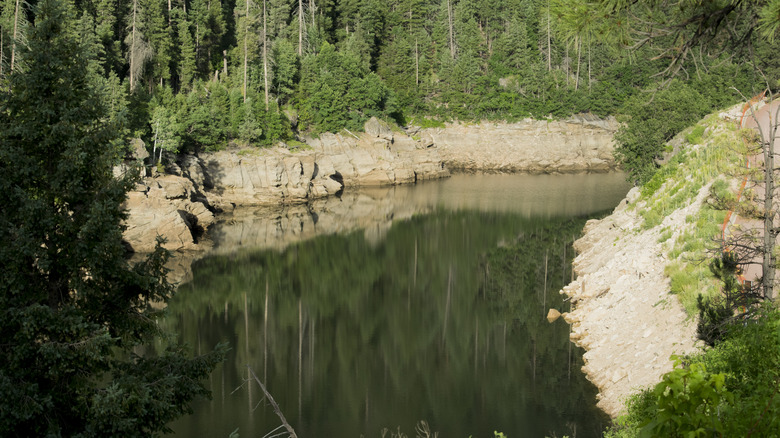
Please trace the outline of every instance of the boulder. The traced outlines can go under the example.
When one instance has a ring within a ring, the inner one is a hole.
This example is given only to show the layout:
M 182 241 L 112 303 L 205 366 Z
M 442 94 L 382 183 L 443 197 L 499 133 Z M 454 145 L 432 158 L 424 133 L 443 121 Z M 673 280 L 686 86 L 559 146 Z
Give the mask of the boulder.
M 137 160 L 142 161 L 149 157 L 150 155 L 146 148 L 145 143 L 140 138 L 135 138 L 130 141 L 130 147 L 133 158 Z
M 380 120 L 375 117 L 371 117 L 364 125 L 364 131 L 370 136 L 377 138 L 381 138 L 389 141 L 393 141 L 393 133 L 389 125 L 385 122 Z

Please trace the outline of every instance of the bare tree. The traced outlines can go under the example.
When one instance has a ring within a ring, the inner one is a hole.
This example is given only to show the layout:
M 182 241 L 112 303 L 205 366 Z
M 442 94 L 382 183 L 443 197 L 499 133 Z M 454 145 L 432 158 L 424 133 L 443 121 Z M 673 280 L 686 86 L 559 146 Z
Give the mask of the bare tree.
M 20 0 L 16 0 L 14 14 L 14 21 L 12 41 L 12 47 L 10 65 L 10 71 L 13 72 L 15 62 L 16 46 L 18 35 L 18 24 L 19 18 Z
M 267 112 L 269 109 L 269 97 L 268 74 L 268 52 L 267 47 L 268 43 L 267 34 L 267 0 L 263 0 L 263 32 L 262 36 L 263 54 L 264 85 L 264 92 L 265 108 Z
M 131 92 L 135 89 L 138 79 L 142 72 L 145 64 L 152 56 L 152 51 L 149 45 L 145 40 L 140 27 L 140 16 L 139 0 L 133 0 L 133 10 L 130 23 L 130 30 L 126 42 L 129 49 L 128 53 L 129 67 L 129 79 Z

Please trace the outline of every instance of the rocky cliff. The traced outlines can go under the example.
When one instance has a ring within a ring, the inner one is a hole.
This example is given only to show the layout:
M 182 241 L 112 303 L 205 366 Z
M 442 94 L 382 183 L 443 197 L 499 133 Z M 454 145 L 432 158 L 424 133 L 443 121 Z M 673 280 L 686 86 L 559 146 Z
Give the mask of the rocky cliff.
M 369 187 L 398 185 L 449 176 L 449 168 L 472 170 L 544 172 L 605 171 L 615 168 L 612 158 L 612 135 L 616 127 L 614 120 L 601 120 L 585 115 L 567 121 L 525 121 L 515 124 L 450 125 L 444 129 L 429 129 L 407 133 L 393 131 L 386 123 L 373 118 L 366 123 L 364 133 L 356 135 L 348 131 L 338 134 L 325 133 L 318 137 L 305 139 L 308 147 L 295 152 L 281 147 L 266 149 L 251 148 L 183 156 L 166 168 L 167 175 L 146 178 L 128 197 L 129 215 L 125 237 L 135 252 L 146 252 L 153 249 L 157 235 L 164 236 L 168 250 L 199 249 L 198 238 L 214 221 L 213 213 L 228 212 L 239 206 L 285 205 L 306 203 L 340 193 L 346 187 Z M 139 158 L 143 158 L 143 146 L 135 144 Z
M 619 125 L 614 118 L 600 119 L 591 115 L 579 115 L 567 120 L 537 120 L 527 119 L 517 123 L 484 123 L 477 125 L 459 124 L 448 124 L 446 128 L 428 129 L 421 131 L 422 136 L 436 145 L 446 166 L 451 169 L 490 171 L 519 171 L 533 173 L 541 173 L 591 171 L 601 172 L 613 170 L 617 167 L 613 157 L 613 137 Z
M 296 153 L 280 147 L 268 149 L 248 149 L 180 156 L 176 163 L 168 166 L 165 175 L 146 178 L 128 196 L 126 206 L 129 211 L 125 238 L 135 252 L 147 252 L 153 249 L 158 235 L 166 239 L 165 247 L 171 250 L 196 250 L 198 237 L 213 223 L 215 212 L 229 212 L 239 206 L 256 206 L 304 203 L 340 193 L 346 187 L 373 186 L 389 186 L 445 177 L 449 175 L 436 148 L 431 143 L 394 132 L 383 122 L 371 118 L 361 135 L 327 133 L 307 140 L 309 147 Z M 143 158 L 143 152 L 139 151 L 139 158 Z

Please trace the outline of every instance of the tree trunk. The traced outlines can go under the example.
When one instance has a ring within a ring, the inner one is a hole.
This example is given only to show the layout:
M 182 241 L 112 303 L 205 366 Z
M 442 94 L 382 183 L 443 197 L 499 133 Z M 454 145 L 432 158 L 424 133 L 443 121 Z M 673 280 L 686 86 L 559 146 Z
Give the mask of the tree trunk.
M 769 120 L 767 138 L 764 142 L 764 162 L 765 184 L 764 215 L 763 258 L 762 268 L 763 272 L 763 290 L 765 298 L 773 301 L 774 295 L 773 289 L 775 277 L 775 264 L 774 247 L 776 242 L 777 232 L 774 223 L 775 214 L 774 209 L 774 144 L 777 133 L 778 123 L 777 117 L 780 110 L 780 105 L 773 116 L 771 109 L 767 112 Z
M 591 69 L 591 36 L 592 35 L 588 34 L 588 43 L 587 47 L 588 51 L 588 90 L 590 93 L 591 89 L 592 82 Z
M 264 80 L 264 92 L 265 108 L 267 112 L 269 109 L 269 94 L 268 75 L 267 42 L 268 44 L 267 35 L 267 1 L 265 0 L 263 2 L 263 58 Z
M 420 85 L 419 84 L 419 58 L 418 41 L 416 37 L 415 42 L 415 60 L 416 86 Z
M 581 42 L 579 37 L 577 37 L 575 41 L 575 43 L 577 47 L 577 56 L 578 58 L 577 63 L 577 67 L 575 77 L 575 91 L 578 90 L 579 80 L 580 75 L 581 57 Z
M 130 59 L 129 73 L 130 89 L 131 93 L 134 89 L 135 83 L 135 79 L 134 75 L 135 71 L 135 63 L 136 39 L 136 29 L 137 7 L 138 0 L 133 0 L 133 11 L 131 36 Z
M 242 91 L 243 101 L 246 102 L 247 90 L 248 57 L 248 47 L 249 25 L 249 0 L 245 0 L 245 16 L 244 23 L 245 27 L 244 32 L 245 32 L 244 39 L 243 50 L 244 54 L 243 67 L 243 82 Z
M 4 77 L 3 76 L 3 66 L 2 68 L 4 61 L 3 42 L 4 31 L 3 33 L 1 29 L 0 32 L 0 78 Z
M 303 15 L 302 0 L 299 0 L 299 6 L 298 10 L 299 20 L 299 40 L 298 55 L 302 57 L 303 51 L 302 53 L 303 41 Z
M 551 41 L 550 18 L 550 9 L 549 0 L 547 2 L 547 60 L 547 65 L 548 71 L 551 71 Z
M 452 10 L 451 1 L 448 0 L 447 4 L 449 35 L 449 43 L 450 47 L 451 57 L 453 60 L 455 57 L 455 51 L 454 40 L 453 23 Z
M 18 24 L 19 6 L 20 0 L 16 0 L 14 15 L 14 24 L 12 42 L 12 49 L 10 65 L 10 71 L 13 72 L 14 68 L 16 47 L 16 43 L 18 35 Z

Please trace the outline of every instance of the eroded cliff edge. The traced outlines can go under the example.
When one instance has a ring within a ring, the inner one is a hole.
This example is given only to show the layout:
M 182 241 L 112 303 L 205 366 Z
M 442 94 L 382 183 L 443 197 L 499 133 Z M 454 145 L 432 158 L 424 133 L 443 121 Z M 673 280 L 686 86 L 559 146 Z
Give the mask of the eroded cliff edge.
M 445 128 L 424 129 L 421 133 L 435 144 L 446 166 L 451 169 L 483 171 L 523 172 L 534 173 L 601 172 L 616 170 L 616 164 L 613 157 L 613 137 L 619 126 L 614 117 L 603 119 L 587 114 L 581 114 L 565 120 L 538 120 L 528 119 L 513 123 L 447 124 Z
M 741 129 L 742 104 L 709 116 L 679 134 L 669 144 L 675 155 L 642 189 L 634 188 L 608 217 L 586 223 L 583 237 L 576 241 L 574 267 L 578 278 L 560 291 L 570 298 L 573 310 L 563 316 L 571 325 L 571 339 L 585 350 L 583 371 L 599 390 L 598 406 L 614 418 L 624 412 L 624 402 L 628 396 L 656 384 L 673 368 L 672 355 L 683 355 L 697 351 L 695 304 L 698 295 L 710 296 L 720 293 L 720 283 L 708 268 L 708 262 L 719 249 L 719 240 L 725 233 L 740 232 L 739 224 L 727 230 L 727 205 L 719 201 L 745 182 L 735 175 L 744 175 L 746 149 Z
M 685 313 L 676 296 L 670 292 L 669 280 L 664 273 L 667 260 L 659 236 L 666 227 L 684 227 L 686 216 L 699 209 L 706 195 L 706 191 L 691 204 L 667 217 L 662 225 L 648 230 L 641 229 L 643 221 L 638 212 L 643 206 L 628 207 L 636 199 L 639 191 L 635 187 L 611 215 L 601 220 L 591 220 L 585 225 L 583 237 L 574 243 L 577 254 L 573 267 L 578 278 L 560 291 L 571 299 L 573 310 L 563 317 L 572 325 L 571 340 L 585 349 L 583 371 L 599 390 L 598 406 L 613 418 L 623 412 L 625 398 L 641 389 L 656 384 L 664 374 L 672 370 L 671 355 L 693 352 L 695 342 L 695 322 Z
M 618 124 L 613 119 L 602 120 L 583 114 L 566 121 L 542 121 L 526 120 L 512 124 L 487 122 L 475 125 L 451 125 L 441 129 L 412 129 L 405 132 L 393 130 L 385 123 L 373 118 L 366 123 L 364 133 L 323 134 L 316 138 L 306 138 L 307 148 L 294 152 L 281 147 L 183 155 L 166 167 L 166 174 L 144 179 L 128 197 L 127 206 L 129 214 L 125 239 L 135 252 L 150 252 L 158 235 L 166 239 L 165 247 L 171 250 L 193 250 L 209 247 L 200 240 L 214 220 L 214 213 L 230 212 L 239 206 L 285 205 L 306 203 L 338 194 L 345 188 L 389 186 L 447 177 L 450 169 L 482 171 L 518 171 L 534 173 L 608 171 L 616 168 L 612 157 L 613 136 Z

